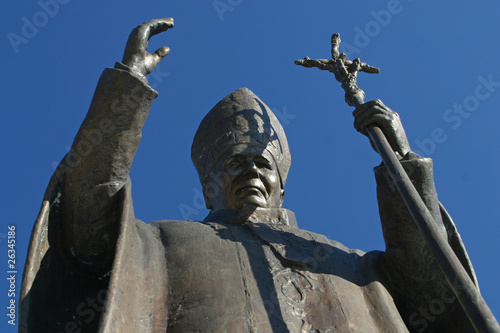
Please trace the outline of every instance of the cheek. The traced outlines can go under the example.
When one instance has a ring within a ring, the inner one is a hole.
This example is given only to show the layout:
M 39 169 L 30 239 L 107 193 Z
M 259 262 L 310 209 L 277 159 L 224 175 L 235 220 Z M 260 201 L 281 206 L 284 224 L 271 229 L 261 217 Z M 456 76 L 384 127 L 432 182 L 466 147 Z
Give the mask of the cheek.
M 212 198 L 216 197 L 225 192 L 226 192 L 231 181 L 231 177 L 228 173 L 224 172 L 221 172 L 216 175 L 212 175 L 211 179 L 207 185 L 207 194 L 211 196 Z
M 231 195 L 233 184 L 235 177 L 228 173 L 226 173 L 220 178 L 219 185 L 219 191 L 226 197 L 231 196 Z
M 267 175 L 267 179 L 269 184 L 269 190 L 276 191 L 280 188 L 280 183 L 279 176 L 275 173 L 274 173 Z
M 226 171 L 222 171 L 215 174 L 213 174 L 211 178 L 212 182 L 217 186 L 220 187 L 224 187 L 225 183 L 226 185 L 230 178 L 230 176 Z
M 205 199 L 210 201 L 214 199 L 218 196 L 220 192 L 220 188 L 219 187 L 216 183 L 212 182 L 207 182 L 204 187 L 204 193 Z

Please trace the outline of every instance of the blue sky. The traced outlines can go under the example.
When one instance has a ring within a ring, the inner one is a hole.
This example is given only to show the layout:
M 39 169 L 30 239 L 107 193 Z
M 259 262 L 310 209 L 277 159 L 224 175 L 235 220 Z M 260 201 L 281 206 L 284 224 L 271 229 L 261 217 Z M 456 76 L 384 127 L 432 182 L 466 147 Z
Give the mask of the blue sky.
M 176 28 L 153 38 L 150 51 L 167 44 L 172 50 L 148 80 L 159 93 L 143 131 L 143 138 L 131 172 L 136 216 L 145 221 L 164 219 L 202 219 L 208 214 L 201 201 L 198 178 L 190 159 L 191 142 L 201 119 L 223 96 L 243 86 L 251 89 L 275 112 L 285 128 L 292 153 L 292 165 L 287 184 L 284 207 L 294 211 L 302 228 L 321 233 L 352 248 L 360 248 L 366 251 L 385 248 L 380 227 L 372 168 L 381 162 L 366 138 L 356 132 L 352 125 L 352 109 L 345 104 L 340 86 L 331 74 L 295 66 L 292 61 L 305 57 L 326 58 L 330 57 L 330 35 L 340 32 L 345 53 L 382 69 L 380 74 L 360 74 L 358 84 L 366 92 L 367 100 L 379 98 L 400 114 L 413 150 L 433 159 L 435 179 L 440 199 L 453 217 L 474 265 L 483 296 L 496 316 L 500 318 L 500 298 L 498 253 L 500 230 L 499 187 L 500 141 L 496 137 L 500 120 L 500 49 L 498 40 L 500 5 L 497 1 L 450 1 L 431 2 L 404 0 L 335 2 L 222 0 L 218 1 L 98 1 L 44 0 L 5 3 L 0 22 L 2 72 L 4 77 L 0 93 L 2 114 L 1 131 L 3 161 L 0 166 L 3 216 L 0 231 L 0 276 L 7 277 L 7 227 L 16 225 L 16 287 L 19 292 L 29 236 L 46 186 L 57 163 L 66 153 L 86 113 L 96 84 L 102 70 L 120 60 L 130 29 L 151 18 L 174 17 Z M 0 328 L 5 332 L 15 331 L 7 322 L 8 285 L 2 277 L 0 288 Z

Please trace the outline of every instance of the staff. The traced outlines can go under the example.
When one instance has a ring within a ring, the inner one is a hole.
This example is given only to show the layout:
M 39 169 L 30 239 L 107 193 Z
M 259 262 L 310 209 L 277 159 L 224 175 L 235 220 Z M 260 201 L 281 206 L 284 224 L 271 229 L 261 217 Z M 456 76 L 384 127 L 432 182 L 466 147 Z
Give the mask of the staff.
M 393 181 L 415 222 L 420 230 L 452 289 L 477 332 L 500 332 L 500 327 L 494 316 L 453 251 L 446 239 L 439 233 L 434 220 L 409 178 L 382 131 L 378 126 L 370 125 L 367 129 L 367 133 L 386 166 Z M 312 60 L 308 56 L 301 60 L 296 60 L 295 64 L 307 67 L 316 67 L 322 70 L 327 70 L 333 73 L 337 81 L 341 82 L 342 87 L 345 91 L 345 99 L 348 105 L 353 106 L 357 108 L 364 103 L 365 92 L 356 85 L 357 72 L 378 73 L 379 69 L 363 63 L 357 58 L 352 61 L 346 59 L 346 53 L 339 54 L 340 35 L 337 33 L 332 35 L 331 41 L 332 49 L 332 58 Z

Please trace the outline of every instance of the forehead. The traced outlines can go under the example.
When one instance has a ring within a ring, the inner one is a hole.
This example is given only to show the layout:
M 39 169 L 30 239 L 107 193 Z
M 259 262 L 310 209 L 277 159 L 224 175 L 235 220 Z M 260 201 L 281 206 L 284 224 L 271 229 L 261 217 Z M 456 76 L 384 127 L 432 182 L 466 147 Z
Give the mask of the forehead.
M 261 156 L 265 158 L 274 164 L 274 159 L 271 154 L 268 150 L 261 146 L 244 144 L 238 144 L 240 145 L 235 145 L 230 148 L 221 156 L 220 160 L 223 161 L 229 158 L 240 156 L 245 157 L 254 157 Z

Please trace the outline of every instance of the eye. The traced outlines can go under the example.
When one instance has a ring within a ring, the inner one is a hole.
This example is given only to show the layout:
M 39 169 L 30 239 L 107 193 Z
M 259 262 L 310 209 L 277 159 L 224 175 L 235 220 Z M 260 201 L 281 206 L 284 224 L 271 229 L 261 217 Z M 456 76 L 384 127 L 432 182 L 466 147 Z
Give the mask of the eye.
M 229 156 L 224 163 L 223 167 L 229 171 L 234 170 L 235 170 L 241 167 L 242 163 L 242 158 L 238 156 Z
M 265 158 L 261 156 L 257 157 L 254 160 L 255 165 L 259 168 L 272 169 L 272 165 L 270 161 Z

